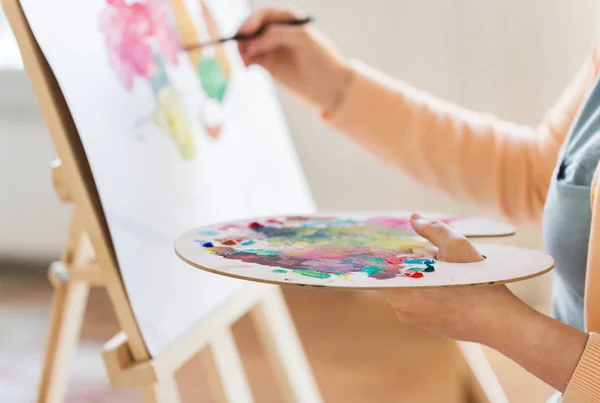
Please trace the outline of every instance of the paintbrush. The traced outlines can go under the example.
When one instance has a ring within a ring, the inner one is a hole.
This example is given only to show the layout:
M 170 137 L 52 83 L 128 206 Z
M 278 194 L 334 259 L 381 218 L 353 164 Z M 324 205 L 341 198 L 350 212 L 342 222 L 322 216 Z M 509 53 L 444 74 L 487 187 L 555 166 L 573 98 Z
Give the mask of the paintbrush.
M 294 19 L 285 21 L 273 22 L 264 25 L 254 32 L 249 34 L 238 34 L 228 37 L 220 38 L 212 40 L 207 42 L 184 46 L 183 50 L 187 51 L 199 48 L 218 45 L 230 41 L 242 41 L 247 40 L 254 39 L 261 35 L 265 31 L 269 25 L 273 25 L 274 24 L 279 25 L 296 26 L 303 25 L 309 23 L 313 21 L 313 17 L 308 17 L 301 19 Z

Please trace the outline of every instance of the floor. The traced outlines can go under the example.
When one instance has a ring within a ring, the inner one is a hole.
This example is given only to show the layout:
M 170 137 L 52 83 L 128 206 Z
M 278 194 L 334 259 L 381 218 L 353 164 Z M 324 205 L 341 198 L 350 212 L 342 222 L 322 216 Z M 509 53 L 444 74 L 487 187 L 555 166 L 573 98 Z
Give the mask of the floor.
M 393 312 L 374 294 L 312 290 L 290 288 L 285 290 L 285 295 L 319 383 L 326 402 L 363 403 L 412 402 L 417 403 L 466 401 L 459 383 L 460 370 L 440 357 L 448 357 L 454 349 L 453 343 L 405 326 L 398 322 Z M 40 368 L 52 289 L 43 280 L 0 280 L 0 402 L 25 403 L 34 401 Z M 73 366 L 67 402 L 105 403 L 138 402 L 137 392 L 131 390 L 111 391 L 107 384 L 99 351 L 101 344 L 117 332 L 118 327 L 105 294 L 97 289 L 91 295 L 80 347 Z M 234 332 L 253 390 L 256 402 L 262 403 L 281 402 L 280 398 L 249 319 L 243 318 L 234 326 Z M 553 390 L 493 350 L 485 350 L 508 396 L 511 403 L 527 403 L 544 402 Z M 197 360 L 191 360 L 177 375 L 184 402 L 211 402 L 205 378 Z

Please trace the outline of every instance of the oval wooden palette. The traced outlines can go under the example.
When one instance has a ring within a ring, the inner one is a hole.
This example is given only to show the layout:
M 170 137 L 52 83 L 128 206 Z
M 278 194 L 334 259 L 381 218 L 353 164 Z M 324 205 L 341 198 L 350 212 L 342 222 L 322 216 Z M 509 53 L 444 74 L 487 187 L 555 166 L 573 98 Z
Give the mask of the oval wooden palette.
M 175 251 L 182 260 L 195 267 L 217 274 L 258 282 L 324 287 L 362 289 L 379 289 L 405 287 L 433 287 L 507 283 L 531 278 L 549 271 L 554 265 L 553 260 L 543 252 L 510 246 L 489 244 L 476 244 L 477 249 L 487 258 L 481 262 L 467 263 L 450 263 L 435 260 L 436 248 L 413 232 L 408 221 L 409 213 L 341 213 L 337 214 L 282 217 L 268 217 L 217 224 L 200 228 L 184 234 L 175 242 Z M 515 232 L 511 226 L 490 220 L 473 218 L 465 219 L 438 214 L 426 216 L 439 218 L 468 236 L 505 236 Z

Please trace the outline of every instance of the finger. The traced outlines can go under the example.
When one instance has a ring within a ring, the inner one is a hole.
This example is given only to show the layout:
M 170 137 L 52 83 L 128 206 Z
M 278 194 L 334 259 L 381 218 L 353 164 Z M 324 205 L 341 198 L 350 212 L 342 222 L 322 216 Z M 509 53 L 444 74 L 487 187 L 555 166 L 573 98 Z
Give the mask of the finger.
M 461 237 L 463 236 L 456 232 L 441 221 L 428 219 L 422 216 L 418 213 L 414 213 L 411 217 L 410 222 L 417 234 L 428 240 L 439 248 L 447 244 L 450 239 L 457 237 Z
M 306 32 L 303 27 L 274 25 L 268 27 L 263 34 L 254 39 L 243 41 L 241 42 L 246 42 L 245 47 L 246 52 L 248 52 L 253 56 L 261 55 L 273 52 L 280 48 L 294 46 L 301 43 L 304 38 L 305 40 Z
M 242 61 L 244 65 L 244 66 L 248 67 L 251 62 L 251 59 L 247 54 L 240 52 L 240 56 Z
M 249 57 L 248 65 L 257 65 L 262 67 L 266 70 L 273 75 L 277 66 L 274 54 L 268 53 L 267 54 L 259 55 L 253 57 Z
M 245 43 L 240 41 L 239 43 L 238 41 L 238 51 L 240 56 L 246 65 L 247 65 L 246 60 L 247 62 L 247 59 L 251 58 L 251 54 L 253 53 L 253 48 L 251 52 L 249 49 L 249 46 Z
M 431 242 L 439 248 L 438 259 L 450 262 L 473 262 L 480 261 L 484 259 L 471 242 L 464 236 L 451 228 L 439 220 L 432 220 L 424 218 L 420 214 L 416 213 L 411 218 L 411 224 L 417 233 Z

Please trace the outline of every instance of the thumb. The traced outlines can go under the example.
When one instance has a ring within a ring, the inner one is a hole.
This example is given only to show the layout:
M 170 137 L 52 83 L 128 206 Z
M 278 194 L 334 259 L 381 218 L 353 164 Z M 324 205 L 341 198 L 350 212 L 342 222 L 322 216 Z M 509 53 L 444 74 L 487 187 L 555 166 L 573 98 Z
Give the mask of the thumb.
M 414 213 L 410 219 L 411 225 L 417 234 L 428 240 L 435 245 L 439 247 L 444 245 L 452 238 L 460 235 L 454 232 L 452 229 L 442 222 L 437 220 L 432 220 L 424 217 L 418 213 Z
M 411 223 L 415 231 L 421 236 L 425 238 L 438 247 L 438 259 L 450 262 L 474 262 L 483 260 L 482 256 L 468 239 L 439 220 L 431 220 L 424 217 L 417 213 L 411 215 Z

